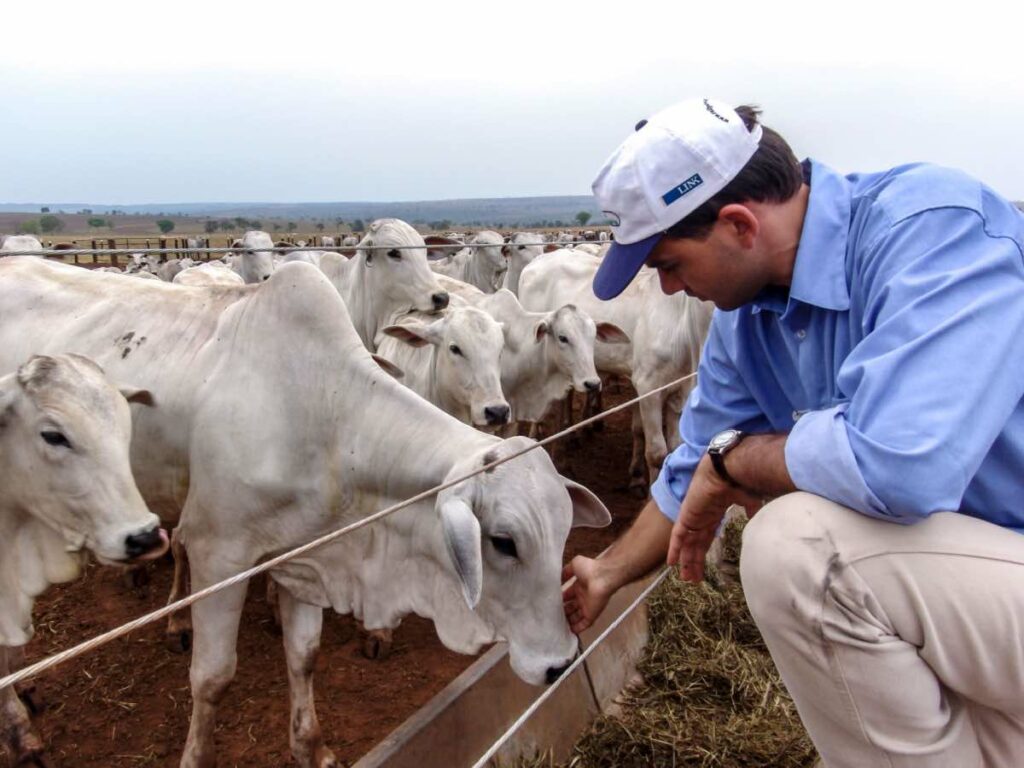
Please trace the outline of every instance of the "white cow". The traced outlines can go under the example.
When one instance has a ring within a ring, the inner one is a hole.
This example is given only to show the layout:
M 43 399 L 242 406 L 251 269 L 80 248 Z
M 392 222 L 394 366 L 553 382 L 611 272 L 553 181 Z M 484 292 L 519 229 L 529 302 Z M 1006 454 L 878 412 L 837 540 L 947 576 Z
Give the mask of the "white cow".
M 78 575 L 88 549 L 105 564 L 125 564 L 162 555 L 168 542 L 156 516 L 148 510 L 132 477 L 129 461 L 131 418 L 128 401 L 153 404 L 149 391 L 114 387 L 95 363 L 77 355 L 35 356 L 0 380 L 0 678 L 10 673 L 21 657 L 20 648 L 33 637 L 32 610 L 34 599 L 53 583 L 67 582 Z M 17 765 L 43 765 L 42 743 L 32 731 L 27 712 L 12 687 L 0 689 L 0 732 Z
M 321 236 L 321 247 L 327 248 L 328 247 L 335 247 L 335 238 L 331 236 Z
M 125 267 L 124 272 L 128 274 L 132 274 L 140 272 L 149 272 L 155 274 L 160 265 L 160 256 L 157 254 L 148 254 L 139 252 L 129 254 L 129 261 Z
M 502 355 L 502 388 L 512 407 L 512 415 L 515 420 L 533 425 L 542 422 L 554 404 L 572 390 L 583 393 L 600 391 L 602 383 L 594 364 L 595 339 L 610 345 L 629 343 L 628 337 L 614 324 L 605 322 L 597 323 L 588 315 L 573 305 L 567 304 L 546 312 L 533 312 L 525 310 L 515 295 L 503 289 L 492 295 L 485 296 L 478 305 L 504 326 L 505 351 Z
M 467 306 L 451 307 L 441 318 L 425 322 L 425 318 L 413 316 L 403 318 L 401 323 L 384 328 L 383 332 L 387 337 L 378 346 L 378 354 L 398 366 L 404 374 L 402 382 L 419 395 L 465 423 L 483 427 L 494 427 L 509 422 L 510 407 L 502 392 L 501 379 L 501 360 L 504 343 L 502 326 L 484 311 Z
M 502 286 L 513 293 L 518 294 L 519 279 L 523 269 L 535 258 L 544 252 L 544 240 L 542 236 L 536 233 L 526 232 L 520 232 L 513 235 L 511 240 L 504 248 L 509 264 Z
M 192 258 L 184 257 L 182 258 L 173 258 L 161 264 L 157 269 L 157 276 L 166 282 L 172 282 L 175 276 L 183 270 L 196 265 Z
M 0 255 L 7 255 L 17 253 L 42 251 L 43 247 L 40 241 L 32 235 L 7 235 L 0 238 Z
M 487 229 L 476 234 L 470 241 L 472 246 L 459 251 L 447 259 L 430 262 L 431 269 L 440 274 L 455 278 L 472 285 L 487 293 L 494 293 L 500 286 L 509 264 L 508 257 L 503 251 L 505 241 L 499 233 Z
M 178 285 L 207 286 L 244 285 L 245 281 L 239 273 L 220 262 L 207 262 L 183 269 L 173 276 L 171 282 Z
M 505 343 L 501 358 L 501 387 L 512 407 L 512 419 L 530 425 L 541 423 L 554 403 L 569 391 L 594 392 L 601 390 L 601 382 L 594 365 L 595 340 L 599 339 L 608 345 L 628 344 L 629 339 L 623 331 L 611 323 L 595 323 L 586 313 L 571 305 L 561 306 L 552 311 L 540 312 L 527 311 L 510 291 L 503 289 L 493 294 L 485 294 L 474 287 L 451 278 L 440 277 L 441 286 L 450 294 L 454 306 L 469 305 L 484 310 L 502 326 Z
M 181 519 L 174 540 L 178 551 L 187 550 L 193 588 L 200 589 L 286 549 L 531 445 L 524 437 L 504 441 L 465 425 L 411 392 L 378 368 L 358 336 L 335 289 L 322 273 L 303 263 L 285 264 L 258 291 L 243 287 L 214 291 L 129 281 L 28 257 L 0 260 L 0 372 L 31 350 L 71 349 L 97 357 L 114 376 L 130 377 L 152 390 L 162 406 L 137 418 L 132 456 L 134 474 L 150 507 L 167 520 Z M 554 680 L 575 655 L 577 644 L 564 619 L 560 586 L 563 547 L 571 524 L 602 525 L 611 519 L 602 503 L 586 489 L 558 475 L 544 451 L 533 451 L 276 569 L 291 693 L 290 741 L 296 762 L 305 768 L 336 764 L 323 742 L 313 703 L 312 674 L 324 607 L 352 613 L 370 629 L 394 627 L 410 611 L 432 619 L 443 643 L 459 652 L 475 652 L 485 643 L 507 638 L 513 669 L 534 685 Z M 237 634 L 247 588 L 243 582 L 192 606 L 195 636 L 191 667 L 192 717 L 181 766 L 213 766 L 216 710 L 235 673 Z
M 436 276 L 427 265 L 425 244 L 421 235 L 407 223 L 397 219 L 382 219 L 372 222 L 354 257 L 350 258 L 331 252 L 321 253 L 320 267 L 334 285 L 344 301 L 357 332 L 367 348 L 376 351 L 383 328 L 394 323 L 397 317 L 410 311 L 439 312 L 448 306 L 449 297 L 439 284 Z
M 633 343 L 627 345 L 598 343 L 595 347 L 595 365 L 601 373 L 629 376 L 638 394 L 644 394 L 696 370 L 714 306 L 681 293 L 669 297 L 661 291 L 656 272 L 645 268 L 620 296 L 610 301 L 599 301 L 593 293 L 591 282 L 602 260 L 576 250 L 561 249 L 539 256 L 524 270 L 520 283 L 520 299 L 525 307 L 538 311 L 572 302 L 597 320 L 614 323 L 628 335 Z M 685 399 L 692 387 L 692 381 L 680 387 L 646 399 L 640 403 L 638 418 L 634 417 L 634 452 L 631 464 L 631 486 L 641 490 L 646 487 L 645 474 L 654 478 L 668 452 L 679 444 L 678 419 Z
M 268 233 L 261 231 L 247 231 L 243 236 L 239 245 L 241 261 L 237 268 L 238 273 L 246 284 L 260 283 L 268 279 L 274 270 L 273 258 L 274 246 L 273 240 Z
M 357 246 L 359 242 L 359 238 L 354 235 L 347 235 L 342 240 L 342 246 L 347 247 L 352 247 Z

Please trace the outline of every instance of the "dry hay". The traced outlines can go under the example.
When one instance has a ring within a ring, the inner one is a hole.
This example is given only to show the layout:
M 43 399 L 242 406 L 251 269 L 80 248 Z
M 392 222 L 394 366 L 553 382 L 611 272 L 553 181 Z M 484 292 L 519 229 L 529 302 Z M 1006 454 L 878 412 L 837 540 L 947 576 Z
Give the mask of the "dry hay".
M 690 586 L 671 574 L 649 599 L 650 641 L 638 669 L 644 680 L 621 696 L 621 711 L 599 717 L 577 744 L 564 768 L 629 768 L 673 766 L 712 768 L 805 768 L 813 765 L 817 756 L 745 604 L 741 587 L 734 583 L 716 585 L 713 573 L 711 583 Z M 517 762 L 517 768 L 556 768 L 550 755 Z M 730 531 L 734 543 L 739 533 Z M 735 551 L 732 541 L 726 547 Z

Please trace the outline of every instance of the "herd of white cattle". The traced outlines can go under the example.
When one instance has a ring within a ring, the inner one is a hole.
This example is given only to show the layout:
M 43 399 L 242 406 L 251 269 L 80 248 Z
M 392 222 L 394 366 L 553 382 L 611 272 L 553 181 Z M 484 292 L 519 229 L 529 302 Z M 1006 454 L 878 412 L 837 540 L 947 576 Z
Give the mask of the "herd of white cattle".
M 536 425 L 571 391 L 596 394 L 605 375 L 628 376 L 641 395 L 695 370 L 712 307 L 682 294 L 667 297 L 647 269 L 619 299 L 600 303 L 589 288 L 603 253 L 601 244 L 548 251 L 539 235 L 478 232 L 464 249 L 430 262 L 423 237 L 402 220 L 374 221 L 350 258 L 333 251 L 296 251 L 282 255 L 265 232 L 247 232 L 227 258 L 195 265 L 140 256 L 120 275 L 18 254 L 41 245 L 11 236 L 0 247 L 0 376 L 0 647 L 0 677 L 14 665 L 32 634 L 31 603 L 48 585 L 75 577 L 85 549 L 106 563 L 124 564 L 161 555 L 169 542 L 156 520 L 173 529 L 174 598 L 223 580 L 259 562 L 531 445 L 518 431 Z M 312 673 L 324 607 L 352 614 L 369 630 L 389 630 L 410 612 L 432 619 L 445 646 L 468 654 L 495 640 L 508 640 L 512 668 L 530 684 L 552 683 L 578 650 L 561 610 L 561 558 L 570 526 L 606 526 L 611 515 L 594 493 L 559 474 L 546 452 L 533 451 L 272 570 L 277 587 L 291 695 L 290 744 L 297 765 L 324 768 L 338 764 L 322 738 L 313 703 Z M 181 766 L 212 766 L 217 706 L 235 674 L 237 634 L 247 587 L 242 583 L 195 604 L 190 618 L 178 615 L 167 630 L 175 638 L 192 631 L 192 715 Z M 678 418 L 688 386 L 644 400 L 635 417 L 631 483 L 642 486 L 678 441 Z M 41 759 L 43 748 L 15 691 L 0 691 L 0 724 L 16 762 Z

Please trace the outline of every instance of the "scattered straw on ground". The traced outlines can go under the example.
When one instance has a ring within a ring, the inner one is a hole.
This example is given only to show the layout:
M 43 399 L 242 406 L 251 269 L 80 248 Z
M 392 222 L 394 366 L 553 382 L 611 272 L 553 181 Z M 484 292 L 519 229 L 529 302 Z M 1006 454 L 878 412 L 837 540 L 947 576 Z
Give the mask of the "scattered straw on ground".
M 622 710 L 615 716 L 601 716 L 577 744 L 568 762 L 557 765 L 548 755 L 519 761 L 516 768 L 629 768 L 675 766 L 710 768 L 809 768 L 817 757 L 744 602 L 740 585 L 688 585 L 672 575 L 657 589 L 649 601 L 651 637 L 643 659 L 638 666 L 644 682 L 622 696 Z

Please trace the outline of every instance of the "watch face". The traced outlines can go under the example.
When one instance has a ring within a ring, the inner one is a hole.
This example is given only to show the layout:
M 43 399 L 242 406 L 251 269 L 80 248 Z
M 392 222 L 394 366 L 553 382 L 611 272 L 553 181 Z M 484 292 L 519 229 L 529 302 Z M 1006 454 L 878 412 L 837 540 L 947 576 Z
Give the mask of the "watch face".
M 719 433 L 712 438 L 708 448 L 717 449 L 721 449 L 731 444 L 736 438 L 740 434 L 738 430 L 730 429 Z

